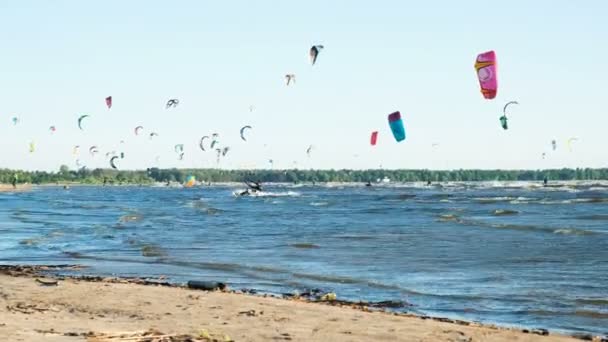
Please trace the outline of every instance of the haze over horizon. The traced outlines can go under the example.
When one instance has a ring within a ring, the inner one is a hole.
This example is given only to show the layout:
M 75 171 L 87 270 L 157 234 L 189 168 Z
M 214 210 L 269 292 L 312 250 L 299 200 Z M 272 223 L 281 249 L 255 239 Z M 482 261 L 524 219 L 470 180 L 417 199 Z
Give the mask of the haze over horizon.
M 273 159 L 275 168 L 355 169 L 382 168 L 419 169 L 538 169 L 572 167 L 607 167 L 608 151 L 605 129 L 608 125 L 602 91 L 608 72 L 602 62 L 608 59 L 608 25 L 602 15 L 608 12 L 608 2 L 524 1 L 497 2 L 487 7 L 471 0 L 457 3 L 438 1 L 410 4 L 400 1 L 335 1 L 330 4 L 317 0 L 298 3 L 230 1 L 218 3 L 180 1 L 173 5 L 159 1 L 51 2 L 25 1 L 0 4 L 0 37 L 4 43 L 0 66 L 0 145 L 3 151 L 0 168 L 56 171 L 63 163 L 74 169 L 76 157 L 89 168 L 110 167 L 104 153 L 115 150 L 126 154 L 118 163 L 120 169 L 171 168 L 216 168 L 215 152 L 202 152 L 197 145 L 201 136 L 219 132 L 221 145 L 232 148 L 219 168 L 270 168 L 268 160 Z M 489 50 L 497 51 L 499 88 L 496 100 L 483 100 L 473 66 L 477 53 Z M 395 142 L 388 127 L 387 114 L 397 110 L 402 112 L 408 138 L 400 143 Z M 508 131 L 501 130 L 499 121 L 504 103 L 516 99 L 521 105 L 512 107 Z M 307 54 L 313 44 L 325 45 L 315 65 L 311 67 Z M 239 128 L 251 124 L 246 143 L 240 139 Z M 378 146 L 369 146 L 370 132 L 379 130 Z M 184 160 L 178 160 L 173 145 L 184 144 Z M 296 74 L 296 85 L 285 86 L 284 74 Z M 178 97 L 180 106 L 165 110 L 166 100 Z M 80 131 L 77 120 L 83 113 L 91 116 Z M 87 148 L 98 145 L 101 153 L 91 158 Z M 106 109 L 104 98 L 113 96 L 113 109 Z M 569 151 L 565 142 L 572 137 L 578 138 Z M 81 145 L 80 156 L 73 156 L 73 145 Z M 145 127 L 139 137 L 132 132 L 139 125 Z M 37 151 L 29 153 L 29 142 L 35 141 Z M 559 143 L 556 152 L 550 148 L 553 138 Z M 149 140 L 149 132 L 157 132 L 159 136 Z M 10 120 L 15 116 L 21 120 L 15 126 Z M 305 150 L 314 145 L 309 158 Z

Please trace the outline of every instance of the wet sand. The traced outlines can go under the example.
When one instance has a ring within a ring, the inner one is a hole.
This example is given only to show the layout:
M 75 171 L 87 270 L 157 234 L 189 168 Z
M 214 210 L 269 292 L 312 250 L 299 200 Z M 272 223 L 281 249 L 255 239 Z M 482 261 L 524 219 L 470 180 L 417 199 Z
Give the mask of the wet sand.
M 547 336 L 507 329 L 464 322 L 458 324 L 406 315 L 369 311 L 364 308 L 344 305 L 340 306 L 227 292 L 207 292 L 179 287 L 135 284 L 126 280 L 109 279 L 94 281 L 78 279 L 60 278 L 55 286 L 53 278 L 41 278 L 32 273 L 7 272 L 5 268 L 0 274 L 0 341 L 246 341 L 513 341 L 580 341 L 574 338 L 552 334 Z

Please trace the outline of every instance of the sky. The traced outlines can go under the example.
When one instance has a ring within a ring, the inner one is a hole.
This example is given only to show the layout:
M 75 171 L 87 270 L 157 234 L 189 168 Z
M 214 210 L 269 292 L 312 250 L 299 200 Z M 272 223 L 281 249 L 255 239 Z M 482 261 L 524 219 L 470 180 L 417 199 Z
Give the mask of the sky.
M 484 2 L 474 1 L 322 1 L 228 1 L 119 1 L 41 1 L 0 1 L 0 126 L 1 168 L 56 170 L 63 164 L 76 169 L 76 159 L 88 168 L 109 167 L 106 151 L 125 152 L 125 158 L 117 161 L 119 169 L 144 169 L 149 167 L 208 168 L 269 168 L 271 158 L 275 168 L 328 168 L 528 169 L 608 166 L 608 113 L 605 106 L 608 51 L 608 1 L 521 0 Z M 499 91 L 495 100 L 483 99 L 473 65 L 477 54 L 489 50 L 497 51 Z M 198 149 L 199 138 L 218 132 L 221 146 L 230 146 L 230 152 L 217 165 L 215 153 Z M 388 114 L 398 110 L 402 113 L 408 138 L 399 143 L 392 138 L 387 119 Z M 499 121 L 504 103 L 515 99 L 520 105 L 511 107 L 508 130 L 501 129 Z M 315 44 L 325 45 L 313 67 L 308 60 L 308 50 Z M 180 162 L 174 150 L 175 144 L 185 144 L 184 158 Z M 174 97 L 181 101 L 177 108 L 165 110 L 165 102 Z M 245 142 L 240 139 L 239 130 L 243 125 L 252 125 Z M 296 74 L 296 84 L 285 86 L 284 74 Z M 91 116 L 79 131 L 77 118 L 85 113 Z M 370 146 L 370 132 L 378 130 L 378 146 Z M 101 151 L 94 158 L 87 151 L 93 144 Z M 113 96 L 113 109 L 106 109 L 104 98 Z M 565 142 L 573 136 L 578 138 L 569 151 Z M 145 127 L 139 137 L 132 132 L 138 125 Z M 82 147 L 79 155 L 73 155 L 74 144 Z M 550 149 L 553 138 L 558 142 L 557 151 Z M 37 145 L 34 154 L 29 152 L 30 141 Z M 159 136 L 149 140 L 149 132 L 157 132 Z M 15 126 L 10 119 L 15 116 L 21 120 Z M 305 151 L 312 144 L 310 156 Z

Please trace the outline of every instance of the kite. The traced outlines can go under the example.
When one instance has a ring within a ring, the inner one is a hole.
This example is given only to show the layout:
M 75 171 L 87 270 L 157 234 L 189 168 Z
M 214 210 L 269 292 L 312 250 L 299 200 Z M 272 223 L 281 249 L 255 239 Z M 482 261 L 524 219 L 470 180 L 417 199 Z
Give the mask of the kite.
M 111 109 L 112 105 L 112 96 L 109 96 L 105 98 L 105 102 L 107 107 L 109 108 L 107 109 Z
M 315 45 L 310 48 L 309 55 L 311 62 L 312 65 L 315 65 L 319 52 L 325 47 L 322 45 Z
M 520 104 L 516 101 L 510 101 L 508 102 L 507 102 L 503 108 L 503 113 L 506 117 L 507 113 L 506 112 L 508 107 L 513 104 L 515 104 L 519 105 Z
M 216 154 L 216 163 L 219 164 L 220 158 L 222 151 L 221 149 L 217 148 L 216 150 L 215 148 Z
M 49 129 L 50 132 L 53 133 L 56 131 L 56 127 L 54 126 L 50 126 Z
M 75 145 L 73 148 L 73 154 L 76 155 L 79 153 L 80 146 L 79 145 Z
M 204 141 L 205 139 L 209 139 L 209 136 L 204 136 L 200 139 L 199 146 L 202 151 L 206 151 L 206 149 L 204 147 Z
M 567 145 L 570 152 L 572 152 L 572 143 L 579 140 L 577 139 L 579 138 L 573 137 L 567 140 Z
M 110 165 L 113 169 L 117 169 L 117 167 L 115 163 L 113 162 L 120 157 L 116 156 L 113 156 L 110 160 Z
M 124 159 L 125 154 L 123 153 L 125 152 L 121 152 L 120 154 L 120 158 L 123 159 Z
M 178 157 L 178 158 L 180 161 L 183 160 L 184 154 L 184 152 L 181 152 Z
M 92 155 L 90 156 L 95 156 L 95 154 L 99 152 L 97 146 L 91 146 L 89 150 L 89 153 Z
M 252 112 L 255 110 L 255 106 L 251 105 L 249 107 L 249 111 Z
M 243 141 L 247 141 L 247 140 L 244 135 L 244 131 L 247 129 L 252 129 L 252 127 L 248 125 L 245 126 L 240 129 L 240 134 L 241 138 Z
M 89 115 L 83 115 L 78 118 L 78 126 L 80 130 L 83 130 L 82 123 L 84 119 L 89 117 Z
M 507 117 L 503 115 L 499 118 L 501 126 L 504 130 L 507 130 L 508 128 L 508 121 Z
M 405 130 L 401 116 L 401 115 L 399 111 L 393 113 L 388 116 L 389 125 L 396 141 L 399 142 L 405 140 L 406 136 Z
M 34 153 L 36 149 L 36 146 L 34 141 L 31 141 L 29 144 L 29 151 L 30 153 Z
M 179 104 L 179 100 L 177 99 L 171 99 L 167 101 L 166 105 L 166 109 L 173 108 L 177 107 Z
M 222 155 L 224 158 L 229 151 L 230 149 L 230 147 L 224 147 L 222 151 Z
M 154 132 L 152 132 L 149 134 L 149 138 L 151 139 L 155 136 L 158 136 L 158 133 Z
M 18 117 L 13 117 L 12 119 L 13 125 L 17 125 L 19 122 L 20 121 Z
M 309 145 L 309 146 L 306 151 L 308 157 L 310 157 L 310 155 L 313 149 L 313 145 Z
M 195 177 L 193 175 L 189 175 L 186 179 L 186 183 L 183 185 L 187 188 L 190 188 L 194 186 L 196 181 Z
M 488 51 L 478 55 L 474 66 L 476 70 L 480 85 L 481 92 L 485 99 L 494 99 L 496 96 L 498 87 L 497 76 L 496 59 L 496 55 L 494 51 Z
M 218 143 L 219 145 L 219 141 L 217 140 L 213 140 L 210 146 L 211 149 L 213 149 Z
M 557 147 L 557 143 L 556 140 L 552 140 L 551 143 L 553 151 L 555 151 Z
M 373 131 L 371 134 L 370 144 L 373 146 L 375 146 L 377 142 L 378 135 L 378 131 Z
M 139 133 L 142 129 L 143 131 L 143 126 L 137 126 L 134 130 L 135 135 L 139 135 Z
M 508 129 L 507 116 L 507 109 L 510 105 L 515 104 L 519 105 L 520 104 L 516 101 L 511 101 L 507 103 L 506 103 L 504 107 L 503 108 L 503 116 L 500 117 L 500 119 L 501 125 L 504 130 L 506 130 Z
M 296 81 L 296 77 L 295 74 L 287 74 L 285 75 L 286 85 L 289 86 L 292 81 L 295 85 Z
M 184 149 L 184 145 L 182 144 L 176 144 L 174 147 L 175 152 L 178 153 L 183 153 Z
M 542 159 L 545 159 L 546 155 L 546 154 L 544 151 L 542 154 Z

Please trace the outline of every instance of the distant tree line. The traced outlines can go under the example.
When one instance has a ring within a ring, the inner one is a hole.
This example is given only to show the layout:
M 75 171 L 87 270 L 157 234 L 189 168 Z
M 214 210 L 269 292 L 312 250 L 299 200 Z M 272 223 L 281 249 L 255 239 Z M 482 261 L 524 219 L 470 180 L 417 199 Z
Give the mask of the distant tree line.
M 608 180 L 608 168 L 596 169 L 587 168 L 567 169 L 535 170 L 454 170 L 446 171 L 424 170 L 385 170 L 381 169 L 365 170 L 302 170 L 298 169 L 282 170 L 233 170 L 211 169 L 161 169 L 155 168 L 138 171 L 123 171 L 108 169 L 90 169 L 70 170 L 65 164 L 58 172 L 26 171 L 0 169 L 0 183 L 11 183 L 16 175 L 18 183 L 44 184 L 63 183 L 98 184 L 106 183 L 113 184 L 147 184 L 157 182 L 184 182 L 189 175 L 195 176 L 197 180 L 205 182 L 241 182 L 246 180 L 266 182 L 286 182 L 290 183 L 305 182 L 374 182 L 386 177 L 392 181 L 403 182 L 430 181 L 435 182 L 458 181 L 542 181 L 545 177 L 551 180 Z

